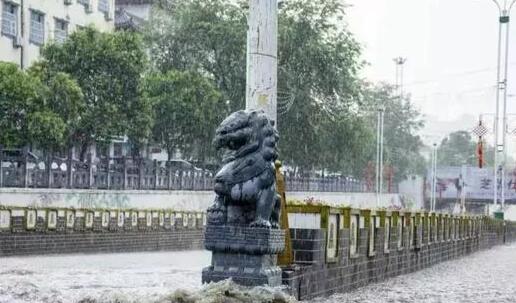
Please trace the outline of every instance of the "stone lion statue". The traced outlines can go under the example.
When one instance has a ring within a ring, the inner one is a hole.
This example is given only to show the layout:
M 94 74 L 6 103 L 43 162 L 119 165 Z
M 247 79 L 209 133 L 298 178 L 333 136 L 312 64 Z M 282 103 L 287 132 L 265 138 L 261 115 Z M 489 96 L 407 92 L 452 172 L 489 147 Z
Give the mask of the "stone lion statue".
M 208 209 L 208 224 L 221 225 L 246 225 L 250 227 L 279 228 L 279 220 L 281 200 L 276 191 L 276 186 L 274 162 L 277 157 L 277 144 L 279 137 L 277 132 L 264 112 L 256 110 L 242 110 L 233 113 L 224 120 L 217 129 L 214 141 L 216 148 L 224 151 L 222 162 L 222 167 L 215 176 L 214 190 L 217 195 L 213 206 Z

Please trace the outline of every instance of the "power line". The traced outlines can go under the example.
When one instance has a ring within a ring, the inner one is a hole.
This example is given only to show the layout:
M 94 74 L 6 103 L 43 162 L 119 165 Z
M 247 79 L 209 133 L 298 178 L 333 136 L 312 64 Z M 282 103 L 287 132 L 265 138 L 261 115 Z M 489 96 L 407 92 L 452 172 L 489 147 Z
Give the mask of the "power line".
M 484 92 L 493 89 L 493 90 L 497 87 L 493 85 L 488 85 L 490 86 L 485 86 L 483 87 L 455 92 L 447 91 L 439 91 L 427 94 L 425 94 L 421 96 L 415 96 L 417 97 L 412 96 L 411 99 L 412 100 L 424 99 L 429 97 L 441 95 L 448 95 L 452 96 L 453 95 L 460 95 L 468 93 L 477 92 Z
M 460 77 L 461 76 L 471 75 L 492 71 L 496 71 L 496 67 L 487 67 L 489 68 L 484 68 L 480 69 L 472 70 L 461 72 L 445 75 L 437 79 L 430 79 L 418 81 L 409 82 L 404 84 L 406 86 L 412 86 L 441 82 L 439 81 L 444 81 L 448 78 Z M 516 62 L 513 62 L 508 65 L 512 66 L 516 66 Z

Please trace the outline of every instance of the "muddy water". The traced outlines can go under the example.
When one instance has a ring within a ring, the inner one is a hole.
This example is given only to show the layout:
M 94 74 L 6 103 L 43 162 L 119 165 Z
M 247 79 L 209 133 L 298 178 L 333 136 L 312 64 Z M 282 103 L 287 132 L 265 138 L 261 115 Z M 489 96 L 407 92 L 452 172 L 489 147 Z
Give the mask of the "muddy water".
M 170 302 L 170 296 L 178 289 L 187 290 L 195 293 L 200 289 L 201 268 L 210 263 L 210 253 L 205 251 L 165 252 L 87 255 L 0 258 L 0 303 L 48 302 L 53 303 L 88 302 L 116 302 L 123 303 Z M 387 281 L 365 287 L 350 293 L 312 300 L 313 303 L 370 302 L 474 302 L 516 302 L 516 245 L 499 247 L 461 259 L 443 263 L 419 272 L 391 279 Z M 257 302 L 264 298 L 276 297 L 275 293 L 261 289 L 250 297 Z M 210 289 L 200 295 L 205 297 L 214 295 L 218 289 Z M 242 296 L 242 302 L 249 300 L 250 296 Z M 226 289 L 231 286 L 221 285 Z
M 38 302 L 65 303 L 78 302 L 87 298 L 92 302 L 154 302 L 178 289 L 194 290 L 200 287 L 200 274 L 203 267 L 210 263 L 211 254 L 205 251 L 192 251 L 188 252 L 161 252 L 57 256 L 0 258 L 0 303 Z
M 320 298 L 311 302 L 323 303 L 359 302 L 363 303 L 400 302 L 443 302 L 450 303 L 469 302 L 473 303 L 498 302 L 516 303 L 516 244 L 509 246 L 496 247 L 490 250 L 480 252 L 464 258 L 442 263 L 422 271 L 390 279 L 384 282 L 368 286 L 346 294 L 338 294 L 328 298 Z

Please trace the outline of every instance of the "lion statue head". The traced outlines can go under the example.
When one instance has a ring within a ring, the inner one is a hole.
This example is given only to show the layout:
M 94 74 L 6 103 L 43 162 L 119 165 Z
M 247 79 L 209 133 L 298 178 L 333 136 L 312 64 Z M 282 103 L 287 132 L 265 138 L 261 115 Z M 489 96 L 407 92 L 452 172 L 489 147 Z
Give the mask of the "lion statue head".
M 262 110 L 241 110 L 233 113 L 225 119 L 222 122 L 216 131 L 214 142 L 217 149 L 225 149 L 226 152 L 222 163 L 226 163 L 245 156 L 252 153 L 259 152 L 265 161 L 274 161 L 278 158 L 277 143 L 279 139 L 278 133 Z

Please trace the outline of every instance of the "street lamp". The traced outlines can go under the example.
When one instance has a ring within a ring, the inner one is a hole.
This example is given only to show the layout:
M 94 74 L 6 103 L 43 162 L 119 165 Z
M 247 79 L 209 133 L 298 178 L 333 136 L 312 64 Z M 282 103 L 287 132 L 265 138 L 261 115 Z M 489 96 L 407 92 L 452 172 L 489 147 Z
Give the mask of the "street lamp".
M 435 212 L 436 204 L 436 175 L 437 155 L 437 143 L 434 143 L 433 146 L 431 160 L 432 178 L 431 189 L 430 210 L 431 211 Z
M 501 175 L 501 208 L 503 212 L 505 201 L 505 168 L 507 155 L 506 152 L 507 105 L 507 76 L 508 66 L 509 44 L 509 30 L 510 12 L 516 0 L 492 0 L 496 5 L 499 11 L 499 24 L 498 47 L 497 72 L 496 112 L 495 115 L 495 139 L 496 145 L 494 169 L 494 179 L 495 183 L 494 192 L 494 204 L 497 205 L 498 197 L 498 153 L 502 152 Z M 503 116 L 502 123 L 500 126 L 500 97 L 501 93 L 503 97 Z M 505 47 L 502 47 L 503 33 L 505 30 Z M 502 130 L 502 141 L 500 145 L 499 131 L 500 127 Z M 505 50 L 504 62 L 502 65 L 502 51 Z
M 383 191 L 383 154 L 384 132 L 384 116 L 385 110 L 383 106 L 378 107 L 377 122 L 377 144 L 376 167 L 376 206 L 379 207 L 380 205 L 380 196 Z
M 399 97 L 401 101 L 403 97 L 403 72 L 404 64 L 406 63 L 407 59 L 408 58 L 398 57 L 397 57 L 393 59 L 393 60 L 396 66 L 396 88 L 398 97 Z

